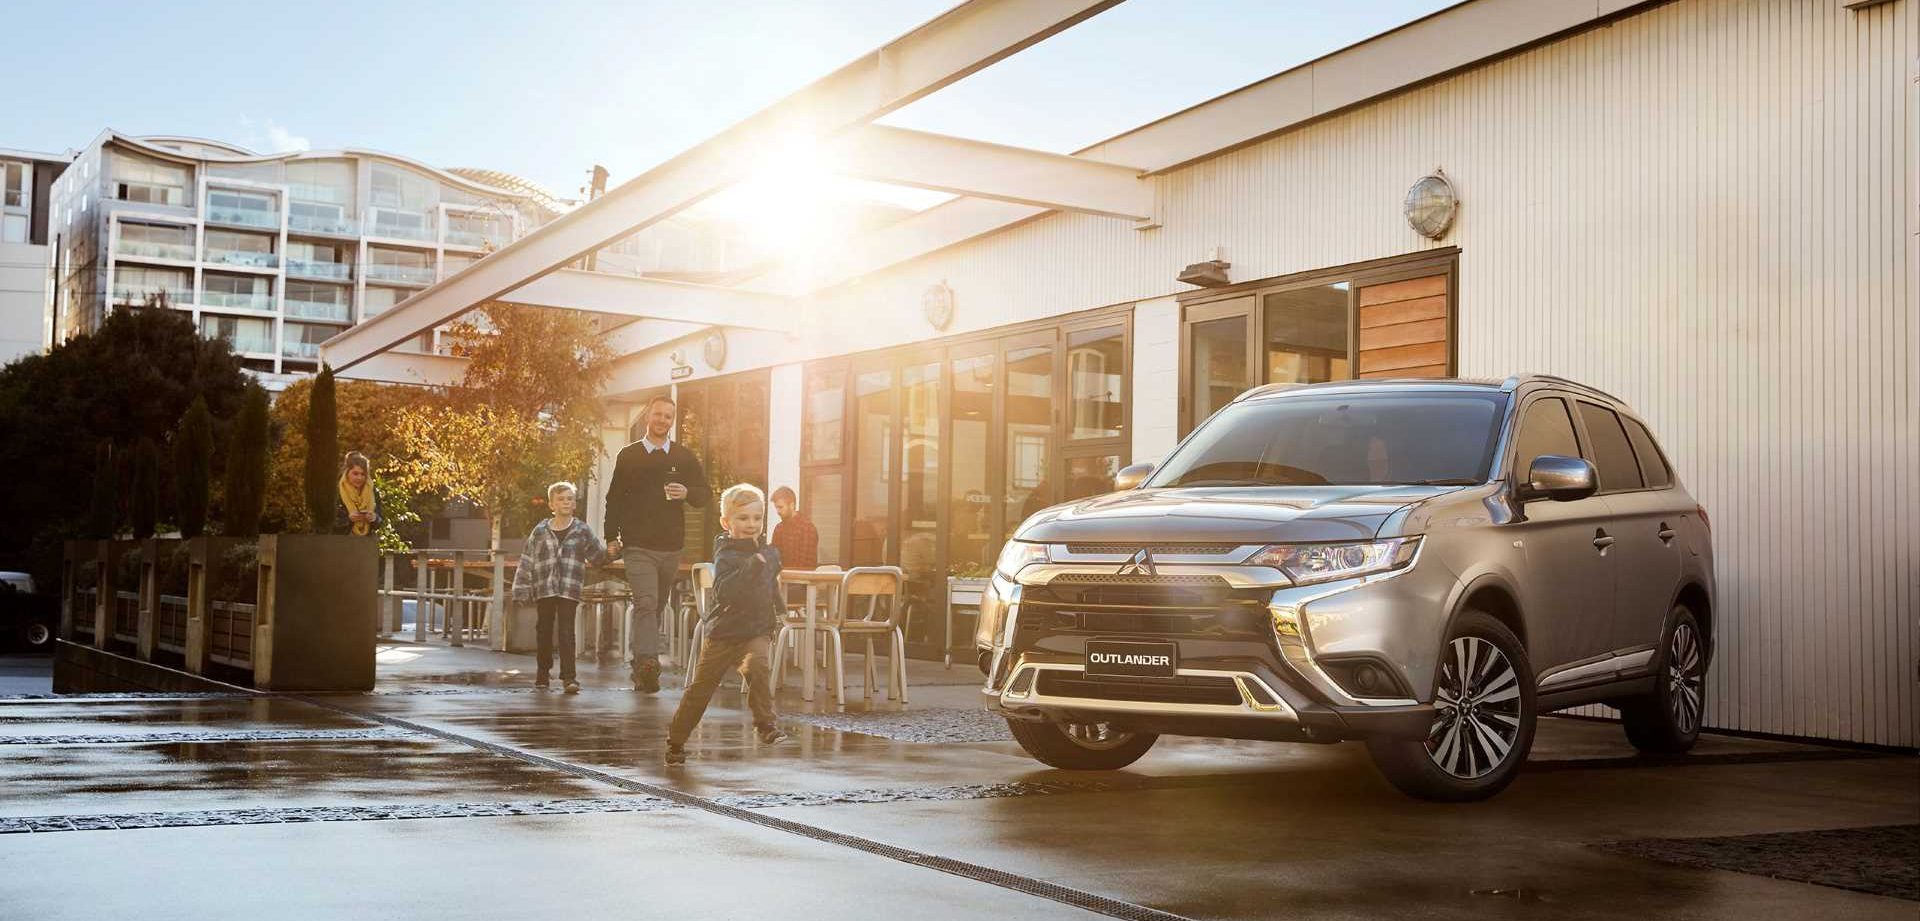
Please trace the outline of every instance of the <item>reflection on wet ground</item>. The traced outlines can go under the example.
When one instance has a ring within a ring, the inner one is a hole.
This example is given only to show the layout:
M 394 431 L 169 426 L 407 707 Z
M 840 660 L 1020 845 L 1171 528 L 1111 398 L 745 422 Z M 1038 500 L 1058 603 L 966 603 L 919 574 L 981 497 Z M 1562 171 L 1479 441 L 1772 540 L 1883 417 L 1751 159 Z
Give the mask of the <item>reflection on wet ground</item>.
M 1047 770 L 1007 741 L 948 741 L 979 729 L 942 716 L 974 707 L 973 675 L 914 664 L 914 703 L 805 701 L 791 686 L 780 697 L 792 740 L 772 747 L 756 742 L 738 688 L 721 692 L 690 744 L 692 763 L 669 769 L 659 762 L 678 682 L 660 695 L 636 694 L 618 662 L 588 663 L 578 697 L 531 690 L 524 658 L 475 649 L 394 647 L 384 654 L 377 693 L 311 698 L 0 700 L 0 861 L 73 859 L 59 839 L 86 839 L 90 855 L 183 834 L 219 851 L 266 847 L 287 866 L 356 872 L 358 858 L 424 843 L 479 849 L 513 867 L 548 865 L 547 846 L 571 854 L 585 839 L 637 860 L 668 848 L 691 863 L 673 886 L 695 886 L 702 867 L 743 852 L 777 862 L 766 877 L 807 879 L 834 891 L 879 891 L 843 877 L 852 861 L 919 893 L 939 891 L 948 902 L 918 905 L 915 914 L 976 916 L 992 905 L 1022 917 L 1069 913 L 1061 903 L 1018 894 L 990 878 L 996 870 L 1090 894 L 1189 917 L 1483 917 L 1550 912 L 1559 917 L 1911 917 L 1912 903 L 1799 883 L 1659 863 L 1594 847 L 1622 840 L 1738 835 L 1916 822 L 1920 815 L 1915 759 L 1713 735 L 1691 757 L 1665 763 L 1636 759 L 1614 723 L 1542 720 L 1531 769 L 1491 803 L 1445 806 L 1406 800 L 1377 777 L 1362 748 L 1168 738 L 1128 771 L 1094 774 Z M 0 904 L 64 911 L 47 889 L 18 874 L 0 877 Z M 292 886 L 295 913 L 348 916 L 352 897 Z M 888 861 L 831 843 L 836 832 L 920 854 Z M 107 886 L 87 905 L 98 918 L 140 894 Z M 802 824 L 783 831 L 749 828 L 739 810 Z M 720 914 L 793 915 L 804 899 Z M 954 860 L 963 880 L 897 862 Z M 704 798 L 674 807 L 647 792 Z M 493 916 L 516 900 L 464 908 Z

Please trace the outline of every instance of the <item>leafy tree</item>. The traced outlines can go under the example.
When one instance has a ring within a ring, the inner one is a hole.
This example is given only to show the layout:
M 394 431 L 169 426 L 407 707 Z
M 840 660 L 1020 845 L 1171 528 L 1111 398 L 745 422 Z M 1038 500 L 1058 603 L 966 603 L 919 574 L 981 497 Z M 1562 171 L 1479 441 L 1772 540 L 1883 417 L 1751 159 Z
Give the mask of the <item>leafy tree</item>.
M 489 303 L 451 328 L 454 353 L 470 361 L 461 385 L 446 390 L 444 405 L 410 407 L 400 418 L 398 429 L 408 453 L 397 468 L 399 485 L 413 491 L 467 499 L 488 510 L 491 548 L 498 549 L 505 515 L 543 495 L 546 482 L 586 470 L 600 451 L 599 432 L 603 412 L 597 395 L 611 370 L 612 354 L 593 317 L 578 312 Z
M 182 535 L 188 539 L 204 535 L 207 518 L 213 451 L 212 419 L 204 398 L 196 397 L 182 418 L 173 442 L 176 509 Z
M 268 401 L 265 389 L 251 384 L 236 423 L 228 457 L 225 486 L 226 514 L 223 531 L 229 535 L 248 538 L 256 537 L 260 532 L 268 454 Z
M 250 378 L 224 341 L 204 339 L 188 314 L 157 302 L 153 305 L 112 310 L 98 329 L 55 346 L 47 353 L 22 357 L 0 369 L 0 468 L 9 471 L 0 495 L 8 526 L 0 529 L 0 568 L 31 568 L 38 581 L 58 585 L 60 536 L 88 536 L 86 500 L 65 487 L 96 469 L 94 453 L 99 439 L 130 447 L 144 436 L 162 444 L 197 397 L 203 399 L 210 413 L 215 466 L 223 464 L 229 426 Z M 162 495 L 176 491 L 167 470 L 161 470 Z
M 114 536 L 118 528 L 118 479 L 112 441 L 103 438 L 97 445 L 93 467 L 91 502 L 87 521 L 86 536 L 90 538 L 108 539 Z
M 157 446 L 152 438 L 142 437 L 136 446 L 133 455 L 131 489 L 128 506 L 133 538 L 144 539 L 154 535 L 159 514 L 160 496 L 160 458 Z
M 398 418 L 405 407 L 440 403 L 444 399 L 429 388 L 335 378 L 337 443 L 334 459 L 351 449 L 369 456 L 386 517 L 397 525 L 400 540 L 424 540 L 424 534 L 413 535 L 418 526 L 394 515 L 399 503 L 410 501 L 415 512 L 437 513 L 440 502 L 435 496 L 408 497 L 392 483 L 390 473 L 407 450 L 398 435 Z M 271 429 L 279 434 L 269 464 L 268 483 L 263 528 L 299 533 L 312 527 L 306 496 L 306 466 L 309 455 L 305 420 L 317 377 L 296 381 L 276 396 L 270 411 Z M 339 473 L 336 465 L 329 473 L 330 498 Z M 324 521 L 331 523 L 332 509 L 329 505 Z
M 306 416 L 305 492 L 310 532 L 326 533 L 332 530 L 334 509 L 338 490 L 338 467 L 341 456 L 339 449 L 334 375 L 330 366 L 324 366 L 311 387 Z

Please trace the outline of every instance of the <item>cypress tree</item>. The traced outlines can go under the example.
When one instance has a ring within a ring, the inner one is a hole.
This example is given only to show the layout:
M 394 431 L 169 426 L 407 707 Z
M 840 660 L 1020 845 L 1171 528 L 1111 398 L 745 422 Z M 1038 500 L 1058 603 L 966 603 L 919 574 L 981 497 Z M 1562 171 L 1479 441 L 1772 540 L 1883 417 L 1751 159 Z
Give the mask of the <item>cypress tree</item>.
M 307 454 L 305 468 L 305 488 L 311 533 L 328 533 L 332 530 L 337 493 L 339 452 L 335 380 L 330 366 L 323 366 L 310 391 L 306 427 Z
M 91 500 L 86 525 L 86 536 L 91 538 L 108 539 L 113 537 L 118 525 L 118 477 L 115 469 L 113 446 L 110 440 L 104 439 L 97 444 L 93 474 Z
M 265 389 L 252 384 L 243 400 L 230 445 L 226 473 L 224 533 L 230 536 L 249 538 L 257 537 L 265 498 L 266 473 L 269 453 L 268 436 L 268 400 Z
M 205 532 L 210 486 L 213 443 L 211 414 L 203 397 L 196 397 L 180 421 L 174 440 L 174 457 L 176 497 L 181 535 L 190 538 L 202 536 Z
M 155 533 L 159 510 L 159 496 L 160 462 L 158 448 L 151 438 L 141 437 L 134 450 L 131 489 L 128 505 L 133 537 L 138 540 L 150 537 Z

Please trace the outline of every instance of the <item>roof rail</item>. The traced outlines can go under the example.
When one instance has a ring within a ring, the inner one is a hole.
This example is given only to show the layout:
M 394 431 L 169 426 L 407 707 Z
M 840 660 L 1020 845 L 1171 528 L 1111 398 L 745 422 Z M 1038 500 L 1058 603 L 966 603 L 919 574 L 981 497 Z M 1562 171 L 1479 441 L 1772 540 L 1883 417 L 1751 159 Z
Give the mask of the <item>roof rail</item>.
M 1546 381 L 1559 385 L 1586 391 L 1619 404 L 1626 405 L 1625 401 L 1599 388 L 1553 374 L 1537 373 L 1528 373 L 1508 378 L 1508 381 L 1517 386 L 1522 379 L 1530 379 Z

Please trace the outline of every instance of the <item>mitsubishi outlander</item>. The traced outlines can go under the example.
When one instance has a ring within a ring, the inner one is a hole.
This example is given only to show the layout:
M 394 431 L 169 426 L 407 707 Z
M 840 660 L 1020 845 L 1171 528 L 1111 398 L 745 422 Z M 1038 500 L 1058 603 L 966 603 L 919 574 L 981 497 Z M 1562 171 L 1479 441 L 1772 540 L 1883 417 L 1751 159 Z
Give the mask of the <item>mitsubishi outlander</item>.
M 1591 387 L 1546 375 L 1496 381 L 1410 380 L 1268 386 L 1247 392 L 1198 427 L 1157 469 L 1142 464 L 1122 470 L 1116 493 L 1045 509 L 1024 521 L 997 561 L 976 634 L 987 707 L 1005 717 L 1022 748 L 1044 763 L 1065 769 L 1114 770 L 1138 760 L 1162 734 L 1319 742 L 1362 740 L 1385 778 L 1411 796 L 1439 800 L 1480 800 L 1502 790 L 1528 756 L 1538 712 L 1599 702 L 1620 708 L 1627 738 L 1644 752 L 1684 752 L 1699 735 L 1713 637 L 1713 563 L 1710 524 L 1643 422 L 1622 402 Z

